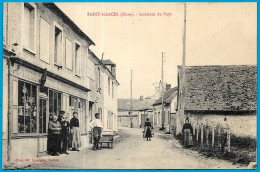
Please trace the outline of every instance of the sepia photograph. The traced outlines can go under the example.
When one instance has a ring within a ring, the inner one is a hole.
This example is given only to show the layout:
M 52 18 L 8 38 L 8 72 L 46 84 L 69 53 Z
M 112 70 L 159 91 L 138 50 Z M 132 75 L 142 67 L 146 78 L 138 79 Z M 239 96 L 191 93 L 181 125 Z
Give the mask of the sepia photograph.
M 4 2 L 1 15 L 3 23 L 2 100 L 2 170 L 95 170 L 100 169 L 119 170 L 210 169 L 257 169 L 257 164 L 257 42 L 257 2 L 220 2 L 216 3 L 196 2 L 112 2 L 66 2 L 49 3 L 31 2 Z

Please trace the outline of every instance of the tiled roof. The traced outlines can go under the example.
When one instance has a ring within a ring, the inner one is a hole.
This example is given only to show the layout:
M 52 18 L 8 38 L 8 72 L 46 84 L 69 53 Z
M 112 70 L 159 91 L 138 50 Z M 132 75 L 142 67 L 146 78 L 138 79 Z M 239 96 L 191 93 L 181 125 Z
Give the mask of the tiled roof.
M 256 66 L 251 66 L 243 65 L 237 66 L 231 65 L 233 66 L 190 66 L 186 67 L 186 73 L 185 106 L 185 110 L 202 110 L 206 111 L 210 110 L 233 111 L 239 111 L 256 110 Z M 181 66 L 179 66 L 179 77 L 181 83 Z
M 132 110 L 145 110 L 152 109 L 152 105 L 154 102 L 154 100 L 150 99 L 145 99 L 142 101 L 139 99 L 132 99 Z M 118 110 L 123 110 L 130 111 L 131 109 L 131 99 L 118 99 Z
M 164 95 L 163 97 L 164 103 L 171 103 L 171 102 L 175 96 L 177 96 L 178 87 L 176 87 L 169 89 Z M 158 98 L 160 99 L 157 99 L 153 105 L 153 106 L 157 105 L 161 105 L 162 103 L 162 97 Z

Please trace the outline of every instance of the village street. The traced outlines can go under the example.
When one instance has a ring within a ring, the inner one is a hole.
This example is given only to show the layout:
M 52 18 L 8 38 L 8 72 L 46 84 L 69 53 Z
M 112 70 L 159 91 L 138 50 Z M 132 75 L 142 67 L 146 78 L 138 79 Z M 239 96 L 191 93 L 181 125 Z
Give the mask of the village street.
M 229 162 L 221 160 L 212 159 L 201 156 L 197 152 L 182 148 L 180 144 L 170 135 L 167 135 L 159 132 L 155 132 L 155 137 L 152 138 L 152 141 L 147 141 L 142 138 L 142 129 L 121 128 L 119 132 L 121 136 L 115 143 L 113 149 L 109 149 L 105 148 L 98 151 L 94 151 L 89 148 L 82 149 L 80 152 L 72 152 L 68 155 L 64 155 L 57 157 L 45 157 L 46 160 L 51 159 L 59 159 L 59 162 L 55 162 L 45 161 L 47 162 L 33 164 L 25 169 L 230 169 L 245 168 L 238 165 L 233 165 Z

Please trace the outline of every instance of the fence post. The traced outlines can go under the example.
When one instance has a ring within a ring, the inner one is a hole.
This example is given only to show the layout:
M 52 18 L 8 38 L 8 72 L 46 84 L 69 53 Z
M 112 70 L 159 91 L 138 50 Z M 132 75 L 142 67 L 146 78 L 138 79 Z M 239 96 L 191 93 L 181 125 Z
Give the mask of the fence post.
M 198 138 L 199 128 L 197 123 L 196 128 L 196 140 L 198 143 Z
M 208 141 L 209 129 L 207 125 L 206 130 L 206 145 L 208 148 L 209 143 L 208 145 L 209 142 Z
M 217 137 L 218 139 L 217 143 L 218 141 L 218 148 L 222 149 L 221 148 L 221 129 L 219 125 L 218 126 L 218 133 L 217 131 L 218 135 Z
M 227 128 L 227 152 L 230 152 L 230 128 Z
M 212 126 L 212 149 L 214 146 L 214 126 Z
M 201 145 L 203 145 L 203 123 L 201 126 Z

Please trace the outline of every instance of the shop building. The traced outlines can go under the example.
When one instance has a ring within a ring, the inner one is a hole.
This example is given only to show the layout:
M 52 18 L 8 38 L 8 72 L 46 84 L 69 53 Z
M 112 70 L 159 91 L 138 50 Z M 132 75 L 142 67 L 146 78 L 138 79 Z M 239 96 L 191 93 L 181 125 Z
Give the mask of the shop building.
M 71 118 L 74 111 L 78 112 L 78 117 L 80 122 L 82 147 L 88 145 L 87 128 L 87 124 L 89 120 L 88 112 L 89 106 L 89 86 L 87 80 L 87 64 L 88 50 L 90 45 L 94 45 L 94 42 L 67 16 L 53 3 L 4 3 L 4 36 L 3 81 L 3 148 L 3 164 L 6 162 L 12 162 L 18 159 L 34 158 L 46 153 L 48 128 L 49 117 L 54 113 L 58 114 L 61 109 Z

